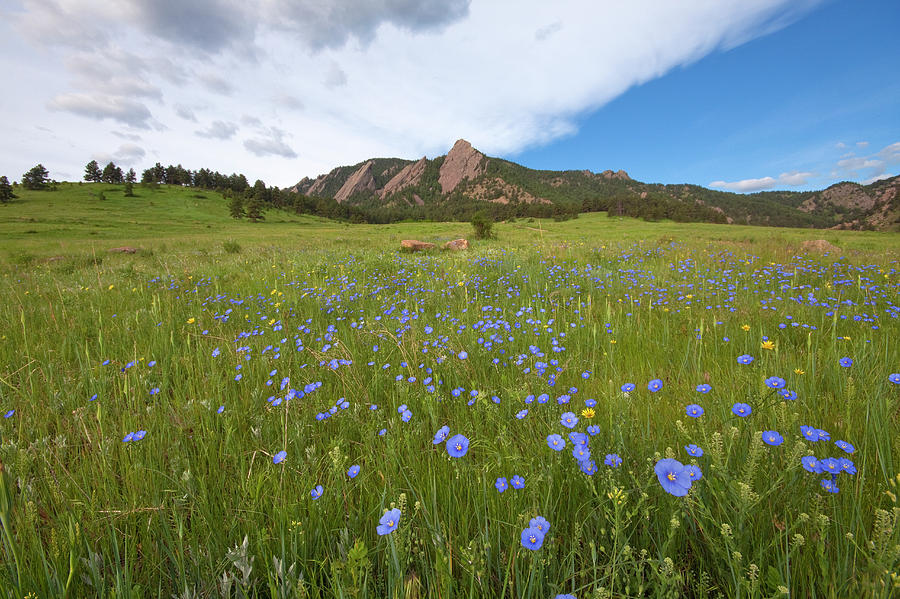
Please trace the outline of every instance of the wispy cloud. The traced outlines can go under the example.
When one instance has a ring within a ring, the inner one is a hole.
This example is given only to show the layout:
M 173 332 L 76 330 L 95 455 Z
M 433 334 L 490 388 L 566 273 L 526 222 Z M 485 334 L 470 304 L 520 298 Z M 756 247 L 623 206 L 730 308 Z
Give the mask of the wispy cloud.
M 709 183 L 710 188 L 711 187 L 740 192 L 754 192 L 773 189 L 779 186 L 801 186 L 807 184 L 809 178 L 815 175 L 811 172 L 792 171 L 783 173 L 777 178 L 769 176 L 759 178 L 742 180 L 729 182 L 720 180 Z

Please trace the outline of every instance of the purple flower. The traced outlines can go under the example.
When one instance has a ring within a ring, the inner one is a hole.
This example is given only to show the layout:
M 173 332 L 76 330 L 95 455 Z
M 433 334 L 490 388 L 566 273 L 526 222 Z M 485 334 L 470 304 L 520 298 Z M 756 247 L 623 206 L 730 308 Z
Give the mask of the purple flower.
M 456 458 L 465 456 L 469 447 L 469 440 L 464 436 L 460 434 L 457 434 L 447 440 L 446 447 L 447 453 L 452 457 L 456 457 Z
M 692 479 L 682 463 L 674 459 L 666 458 L 658 461 L 654 469 L 660 483 L 665 491 L 675 496 L 685 496 L 692 485 Z

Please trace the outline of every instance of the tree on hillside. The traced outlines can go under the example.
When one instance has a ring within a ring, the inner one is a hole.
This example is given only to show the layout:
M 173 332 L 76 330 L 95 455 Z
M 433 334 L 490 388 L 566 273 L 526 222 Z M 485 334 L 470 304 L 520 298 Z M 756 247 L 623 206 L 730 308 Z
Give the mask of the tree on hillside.
M 85 169 L 84 180 L 90 182 L 101 182 L 102 178 L 102 173 L 96 160 L 92 160 L 86 165 Z
M 102 174 L 102 181 L 106 183 L 111 183 L 115 184 L 122 183 L 124 178 L 123 173 L 120 167 L 116 166 L 113 162 L 109 162 L 104 168 Z
M 124 187 L 124 196 L 127 197 L 134 197 L 135 195 L 133 192 L 133 182 L 126 180 Z
M 22 184 L 26 189 L 37 190 L 46 189 L 49 181 L 49 172 L 41 163 L 32 168 L 22 176 Z
M 6 203 L 15 198 L 16 197 L 13 193 L 13 189 L 5 175 L 0 177 L 0 203 Z
M 244 204 L 242 196 L 239 194 L 232 194 L 231 200 L 229 204 L 229 211 L 232 218 L 239 219 L 243 218 L 245 215 Z
M 264 220 L 263 208 L 263 204 L 261 200 L 255 196 L 251 196 L 247 204 L 246 213 L 247 218 L 254 222 Z
M 125 176 L 125 179 L 126 183 L 130 183 L 132 184 L 136 182 L 136 173 L 134 169 L 132 168 L 131 167 Z

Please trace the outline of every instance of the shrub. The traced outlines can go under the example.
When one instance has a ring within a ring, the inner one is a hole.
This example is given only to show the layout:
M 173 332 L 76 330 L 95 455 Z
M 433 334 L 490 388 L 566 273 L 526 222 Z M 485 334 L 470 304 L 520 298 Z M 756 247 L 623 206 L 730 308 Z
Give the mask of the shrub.
M 479 239 L 490 239 L 495 237 L 493 230 L 493 221 L 483 210 L 475 213 L 471 221 L 474 231 L 474 236 Z
M 223 243 L 223 248 L 225 252 L 231 254 L 235 254 L 240 253 L 242 248 L 236 241 L 232 240 L 228 240 Z

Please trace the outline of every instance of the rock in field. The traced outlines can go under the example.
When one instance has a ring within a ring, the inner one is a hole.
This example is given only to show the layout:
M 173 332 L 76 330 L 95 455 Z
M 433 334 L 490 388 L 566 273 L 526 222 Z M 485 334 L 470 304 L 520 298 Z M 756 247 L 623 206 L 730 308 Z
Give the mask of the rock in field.
M 435 248 L 435 244 L 414 240 L 401 240 L 401 249 L 408 251 L 415 252 L 420 251 L 431 250 Z
M 469 245 L 468 241 L 465 239 L 457 239 L 450 241 L 446 242 L 443 246 L 443 250 L 448 250 L 455 251 L 464 250 L 468 249 Z

